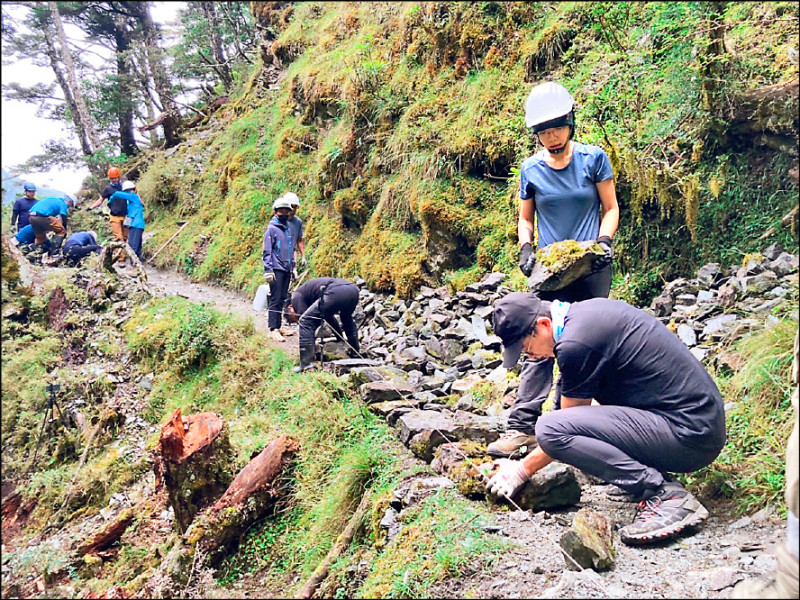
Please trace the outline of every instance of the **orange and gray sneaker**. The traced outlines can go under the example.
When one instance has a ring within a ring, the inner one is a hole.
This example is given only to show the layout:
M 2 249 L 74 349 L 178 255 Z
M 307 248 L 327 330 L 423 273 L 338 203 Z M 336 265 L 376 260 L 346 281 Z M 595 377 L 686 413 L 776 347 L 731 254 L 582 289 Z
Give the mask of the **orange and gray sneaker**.
M 620 530 L 620 540 L 629 545 L 641 545 L 664 540 L 674 536 L 685 528 L 699 524 L 708 517 L 708 512 L 697 499 L 678 482 L 669 482 L 664 484 L 655 494 L 639 503 L 633 522 Z
M 524 448 L 523 455 L 537 446 L 536 439 L 534 435 L 515 430 L 507 430 L 499 439 L 491 443 L 487 447 L 487 454 L 491 456 L 502 458 L 509 457 L 513 455 Z

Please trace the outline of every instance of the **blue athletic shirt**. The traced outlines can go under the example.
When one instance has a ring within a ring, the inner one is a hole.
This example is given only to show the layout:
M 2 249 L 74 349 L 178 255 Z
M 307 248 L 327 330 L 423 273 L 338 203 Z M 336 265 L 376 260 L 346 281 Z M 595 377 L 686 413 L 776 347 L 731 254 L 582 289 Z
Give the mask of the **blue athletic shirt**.
M 66 217 L 68 213 L 68 207 L 66 203 L 63 199 L 55 197 L 49 197 L 39 201 L 31 207 L 30 212 L 40 216 L 55 216 L 62 215 Z
M 64 245 L 64 250 L 72 246 L 79 246 L 96 245 L 96 241 L 92 235 L 86 231 L 81 231 L 73 234 L 67 239 Z
M 14 236 L 20 244 L 29 244 L 34 243 L 35 239 L 35 234 L 32 226 L 29 224 L 24 227 Z
M 546 164 L 543 150 L 525 160 L 521 166 L 520 199 L 534 199 L 539 248 L 568 239 L 579 241 L 595 240 L 599 236 L 601 203 L 596 187 L 597 183 L 614 177 L 608 156 L 597 146 L 573 142 L 572 156 L 569 165 L 562 169 L 554 169 Z

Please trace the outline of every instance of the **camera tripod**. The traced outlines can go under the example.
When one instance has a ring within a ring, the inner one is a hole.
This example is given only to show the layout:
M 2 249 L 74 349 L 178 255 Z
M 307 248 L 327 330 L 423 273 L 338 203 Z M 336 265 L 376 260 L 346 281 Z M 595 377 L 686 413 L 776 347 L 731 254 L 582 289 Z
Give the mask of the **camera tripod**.
M 40 446 L 49 421 L 54 420 L 56 410 L 61 421 L 65 428 L 67 427 L 67 422 L 62 411 L 55 394 L 60 390 L 60 384 L 49 384 L 45 387 L 48 394 L 48 405 L 44 413 L 40 432 L 32 461 L 26 473 L 30 473 L 36 463 Z

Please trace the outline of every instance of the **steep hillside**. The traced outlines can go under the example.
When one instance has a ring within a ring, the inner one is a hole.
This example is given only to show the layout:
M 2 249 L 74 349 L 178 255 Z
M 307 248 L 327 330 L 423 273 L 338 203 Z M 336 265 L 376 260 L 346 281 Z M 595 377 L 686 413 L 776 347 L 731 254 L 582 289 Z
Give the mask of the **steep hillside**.
M 796 205 L 797 183 L 786 175 L 797 163 L 797 5 L 787 2 L 699 3 L 319 3 L 253 2 L 252 7 L 262 39 L 261 62 L 242 91 L 183 144 L 166 154 L 151 156 L 138 189 L 157 206 L 146 251 L 154 252 L 174 231 L 175 219 L 189 219 L 190 225 L 156 263 L 177 266 L 198 279 L 217 279 L 234 288 L 253 290 L 261 282 L 261 240 L 274 198 L 291 189 L 300 195 L 313 274 L 362 276 L 371 288 L 409 296 L 420 284 L 450 281 L 457 289 L 493 269 L 516 273 L 510 284 L 523 284 L 516 268 L 517 167 L 536 147 L 524 125 L 523 102 L 532 85 L 552 78 L 564 83 L 577 99 L 577 139 L 602 146 L 612 158 L 623 215 L 616 243 L 616 294 L 641 304 L 658 292 L 665 278 L 688 273 L 707 260 L 737 261 L 771 241 L 795 245 L 796 233 L 778 225 L 766 241 L 757 239 Z

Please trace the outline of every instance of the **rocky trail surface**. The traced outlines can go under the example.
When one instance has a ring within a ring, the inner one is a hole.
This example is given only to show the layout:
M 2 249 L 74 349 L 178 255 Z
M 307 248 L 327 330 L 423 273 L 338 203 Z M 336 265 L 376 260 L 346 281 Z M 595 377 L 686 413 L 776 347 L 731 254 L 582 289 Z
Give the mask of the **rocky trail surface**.
M 360 280 L 361 301 L 355 317 L 360 327 L 363 359 L 347 359 L 344 346 L 329 337 L 324 349 L 328 368 L 360 385 L 362 397 L 369 408 L 397 428 L 399 440 L 440 475 L 420 475 L 395 492 L 396 499 L 381 522 L 390 543 L 402 526 L 402 511 L 441 487 L 453 487 L 479 502 L 487 502 L 481 485 L 476 483 L 474 465 L 489 461 L 482 452 L 503 430 L 508 408 L 513 402 L 518 382 L 499 366 L 499 339 L 491 333 L 491 304 L 505 293 L 503 274 L 495 273 L 453 295 L 445 289 L 424 289 L 411 301 L 398 301 L 367 291 Z M 494 564 L 466 568 L 461 575 L 441 582 L 431 590 L 431 597 L 542 598 L 598 597 L 623 598 L 653 597 L 726 598 L 740 579 L 767 575 L 775 568 L 774 547 L 783 540 L 785 525 L 772 506 L 748 516 L 738 516 L 728 502 L 713 497 L 701 497 L 711 516 L 695 530 L 688 530 L 675 540 L 642 548 L 625 547 L 614 532 L 612 542 L 616 554 L 613 568 L 600 571 L 571 565 L 558 544 L 580 508 L 588 507 L 606 516 L 613 531 L 632 521 L 636 504 L 609 501 L 603 483 L 563 465 L 553 465 L 517 499 L 523 511 L 502 503 L 491 505 L 491 524 L 484 526 L 485 535 L 505 537 L 512 547 Z M 694 279 L 671 282 L 648 310 L 671 328 L 704 364 L 736 369 L 736 358 L 727 350 L 732 341 L 749 331 L 770 326 L 776 309 L 797 304 L 797 256 L 772 247 L 744 266 L 705 265 Z M 151 270 L 150 281 L 159 294 L 179 294 L 193 301 L 213 303 L 218 309 L 255 319 L 258 330 L 265 330 L 265 315 L 252 311 L 251 300 L 224 289 L 193 282 L 175 274 Z M 296 355 L 297 337 L 270 343 Z M 258 595 L 257 588 L 244 583 L 245 595 Z

